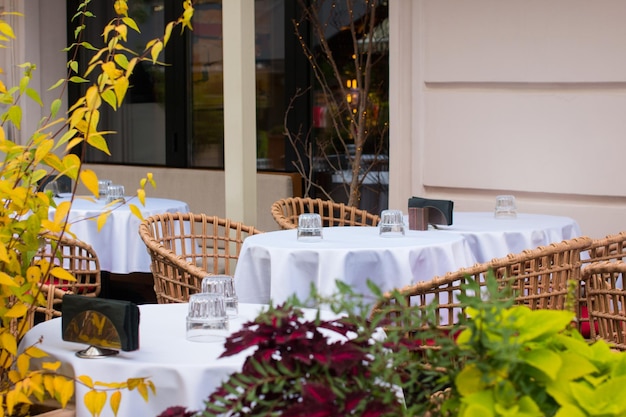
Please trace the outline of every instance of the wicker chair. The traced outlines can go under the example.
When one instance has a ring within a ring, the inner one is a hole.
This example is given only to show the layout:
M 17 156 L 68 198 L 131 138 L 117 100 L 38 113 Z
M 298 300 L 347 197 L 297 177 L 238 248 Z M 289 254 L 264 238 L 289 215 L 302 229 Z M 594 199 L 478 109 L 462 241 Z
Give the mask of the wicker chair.
M 408 334 L 417 334 L 421 328 L 412 329 L 401 321 L 404 305 L 423 307 L 432 302 L 436 303 L 437 326 L 444 330 L 449 329 L 456 321 L 456 317 L 463 312 L 457 297 L 469 276 L 482 286 L 486 284 L 487 273 L 492 270 L 498 280 L 509 280 L 515 293 L 515 303 L 526 305 L 532 309 L 564 309 L 568 290 L 568 283 L 573 280 L 578 284 L 580 277 L 580 253 L 590 245 L 591 238 L 581 237 L 525 251 L 455 271 L 431 280 L 410 285 L 399 290 L 400 297 L 404 300 L 404 304 L 399 305 L 391 292 L 387 293 L 384 299 L 374 306 L 372 314 L 384 312 L 389 326 L 402 326 Z
M 64 236 L 58 240 L 54 238 L 46 238 L 44 246 L 40 250 L 33 258 L 31 262 L 34 265 L 40 264 L 45 270 L 45 262 L 60 266 L 73 275 L 77 281 L 68 281 L 56 279 L 41 284 L 40 288 L 45 300 L 45 305 L 38 305 L 35 309 L 36 316 L 35 321 L 40 319 L 46 320 L 61 316 L 62 297 L 67 293 L 83 295 L 89 297 L 97 297 L 101 289 L 101 273 L 99 261 L 97 255 L 91 246 L 81 241 Z
M 151 269 L 153 276 L 157 303 L 168 303 L 187 302 L 190 295 L 200 291 L 202 279 L 210 274 L 221 274 L 232 275 L 244 240 L 247 236 L 260 233 L 256 228 L 227 219 L 203 214 L 183 213 L 166 213 L 154 215 L 143 220 L 139 227 L 139 233 L 146 246 L 152 260 Z
M 591 263 L 582 269 L 582 278 L 586 286 L 590 321 L 595 325 L 591 326 L 591 340 L 599 338 L 608 341 L 615 349 L 626 350 L 626 293 L 624 287 L 624 274 L 626 274 L 626 263 L 620 260 L 614 261 L 605 260 Z
M 305 213 L 316 213 L 320 214 L 323 226 L 377 226 L 380 219 L 378 215 L 372 214 L 364 210 L 327 200 L 296 197 L 292 197 L 275 201 L 271 207 L 271 213 L 274 219 L 282 229 L 292 229 L 297 228 L 299 215 Z

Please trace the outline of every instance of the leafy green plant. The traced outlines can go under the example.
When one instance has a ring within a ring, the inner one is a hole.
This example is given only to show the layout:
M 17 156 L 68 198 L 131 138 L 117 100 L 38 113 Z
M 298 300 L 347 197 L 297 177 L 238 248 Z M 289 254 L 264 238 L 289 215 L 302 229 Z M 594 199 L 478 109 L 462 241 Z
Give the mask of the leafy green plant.
M 466 305 L 469 318 L 465 323 L 466 328 L 458 335 L 457 344 L 464 357 L 463 367 L 457 372 L 450 373 L 454 382 L 450 397 L 444 407 L 451 415 L 466 416 L 555 416 L 559 417 L 600 416 L 617 416 L 626 414 L 626 401 L 623 396 L 626 379 L 626 354 L 612 351 L 607 343 L 600 341 L 589 344 L 571 324 L 575 314 L 569 311 L 531 310 L 524 306 L 512 306 L 510 297 L 503 297 L 503 292 L 497 288 L 497 283 L 492 279 L 488 298 L 461 296 Z M 471 282 L 467 288 L 478 293 L 479 286 Z
M 514 305 L 511 289 L 491 275 L 485 290 L 471 280 L 459 297 L 466 311 L 454 328 L 445 331 L 435 328 L 434 305 L 423 308 L 404 305 L 404 299 L 395 293 L 396 307 L 368 316 L 372 302 L 356 294 L 344 284 L 338 283 L 338 293 L 329 299 L 314 295 L 313 301 L 334 312 L 338 318 L 325 321 L 319 313 L 315 319 L 305 319 L 301 307 L 308 304 L 292 299 L 283 305 L 270 308 L 228 339 L 223 356 L 228 356 L 252 349 L 240 373 L 234 373 L 207 400 L 205 409 L 193 415 L 212 416 L 298 416 L 302 415 L 331 416 L 542 416 L 570 417 L 626 415 L 626 401 L 622 397 L 626 375 L 626 354 L 612 351 L 603 341 L 589 343 L 572 325 L 573 313 L 568 311 L 531 310 L 524 306 Z M 387 314 L 401 314 L 404 327 L 387 326 L 383 335 L 379 330 L 388 324 Z M 370 283 L 372 293 L 382 296 L 379 289 Z
M 30 326 L 33 307 L 44 302 L 39 285 L 54 279 L 73 280 L 71 275 L 53 262 L 31 263 L 45 237 L 57 239 L 65 233 L 71 233 L 70 225 L 66 221 L 78 184 L 82 183 L 94 196 L 98 195 L 97 177 L 94 172 L 83 168 L 80 149 L 87 145 L 109 154 L 106 137 L 109 132 L 100 128 L 100 108 L 106 104 L 116 110 L 122 105 L 129 86 L 129 79 L 138 61 L 157 62 L 175 27 L 189 28 L 194 6 L 190 0 L 182 0 L 184 14 L 175 21 L 168 23 L 163 37 L 148 42 L 144 51 L 136 53 L 124 45 L 129 31 L 139 31 L 137 24 L 128 14 L 127 0 L 112 1 L 117 16 L 103 29 L 103 44 L 100 48 L 80 40 L 81 34 L 92 15 L 87 8 L 93 0 L 85 0 L 79 6 L 73 20 L 77 21 L 76 42 L 66 51 L 74 53 L 81 48 L 92 56 L 87 68 L 80 68 L 75 58 L 67 62 L 67 76 L 51 87 L 60 89 L 59 97 L 49 104 L 48 115 L 42 119 L 36 131 L 28 134 L 26 144 L 19 144 L 7 138 L 6 130 L 11 126 L 21 130 L 22 111 L 20 105 L 25 100 L 32 100 L 44 107 L 39 93 L 30 86 L 36 66 L 30 62 L 20 65 L 24 73 L 17 86 L 8 86 L 0 78 L 0 101 L 6 110 L 0 116 L 0 152 L 3 157 L 0 168 L 0 415 L 27 415 L 30 402 L 53 398 L 64 408 L 73 395 L 74 382 L 84 384 L 91 389 L 82 400 L 93 415 L 98 415 L 108 400 L 115 413 L 121 400 L 121 390 L 136 390 L 146 399 L 154 387 L 148 379 L 139 378 L 117 383 L 94 382 L 87 375 L 75 379 L 58 373 L 60 362 L 46 361 L 41 369 L 31 370 L 31 359 L 43 359 L 47 354 L 35 346 L 28 346 L 18 354 L 18 343 Z M 55 204 L 51 192 L 40 191 L 41 182 L 62 175 L 69 177 L 74 183 L 71 201 L 59 204 L 53 219 L 48 218 L 49 208 Z M 86 84 L 85 94 L 71 105 L 66 115 L 61 113 L 61 97 L 68 82 Z M 7 47 L 16 36 L 6 18 L 11 12 L 0 12 L 0 47 Z M 144 202 L 146 184 L 155 182 L 149 175 L 141 181 L 137 193 L 139 201 Z M 98 221 L 99 228 L 106 220 L 106 212 Z M 140 216 L 139 208 L 131 205 L 131 210 Z

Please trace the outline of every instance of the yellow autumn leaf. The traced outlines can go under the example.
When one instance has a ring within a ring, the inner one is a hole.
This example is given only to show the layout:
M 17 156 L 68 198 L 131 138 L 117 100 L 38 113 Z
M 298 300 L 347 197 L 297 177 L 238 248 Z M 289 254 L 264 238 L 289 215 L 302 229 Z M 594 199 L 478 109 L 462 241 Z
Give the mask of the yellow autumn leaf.
M 101 132 L 97 133 L 93 133 L 88 137 L 87 141 L 89 145 L 101 151 L 110 156 L 111 154 L 109 148 L 108 150 L 108 145 L 101 133 L 105 133 L 104 132 Z
M 40 143 L 35 152 L 35 158 L 34 163 L 37 164 L 47 156 L 51 151 L 54 145 L 54 140 L 50 139 L 46 139 Z
M 53 371 L 55 371 L 59 369 L 61 365 L 61 363 L 60 361 L 56 361 L 54 362 L 45 362 L 42 364 L 42 368 L 46 370 Z
M 54 380 L 55 376 L 53 375 L 44 375 L 44 377 L 43 381 L 45 389 L 49 396 L 54 397 Z
M 31 266 L 27 269 L 26 274 L 26 278 L 28 282 L 35 283 L 40 281 L 42 274 L 41 269 L 35 266 Z
M 97 86 L 90 86 L 85 95 L 86 99 L 86 103 L 88 110 L 92 111 L 98 109 L 101 105 L 101 101 Z
M 115 82 L 113 87 L 116 95 L 117 101 L 118 103 L 122 103 L 123 100 L 125 96 L 129 86 L 129 81 L 127 77 L 123 76 L 120 76 Z
M 140 202 L 144 207 L 146 203 L 145 201 L 146 197 L 146 193 L 144 189 L 142 188 L 137 190 L 137 195 Z
M 163 46 L 162 42 L 158 41 L 152 46 L 151 51 L 151 55 L 153 64 L 157 64 L 156 63 L 161 52 L 163 48 Z
M 50 272 L 51 275 L 57 278 L 67 281 L 76 281 L 75 277 L 70 273 L 68 271 L 61 267 L 54 267 Z
M 11 307 L 5 314 L 5 317 L 14 318 L 22 317 L 26 314 L 28 310 L 28 306 L 22 303 L 17 303 Z
M 15 287 L 19 286 L 15 281 L 13 277 L 9 276 L 7 273 L 3 272 L 0 271 L 0 285 L 6 286 Z M 6 256 L 6 248 L 5 251 L 6 263 L 10 263 L 10 259 L 9 261 L 7 254 Z M 1 256 L 0 255 L 0 260 L 3 260 Z M 2 244 L 0 247 L 1 248 L 3 248 Z M 0 249 L 0 253 L 1 252 L 3 251 Z
M 112 409 L 115 416 L 117 416 L 119 409 L 119 408 L 121 401 L 122 395 L 120 391 L 116 391 L 111 394 L 110 400 L 110 404 L 111 408 Z
M 8 413 L 9 416 L 13 415 L 13 410 L 16 403 L 15 395 L 16 395 L 15 391 L 9 391 L 6 395 L 5 399 L 6 409 Z
M 61 389 L 58 393 L 59 395 L 58 399 L 62 407 L 65 408 L 70 400 L 71 400 L 74 394 L 74 380 L 65 378 L 61 385 Z
M 17 370 L 19 373 L 20 377 L 24 377 L 29 370 L 30 364 L 30 357 L 26 355 L 22 354 L 23 355 L 19 355 L 16 362 L 17 366 Z
M 105 405 L 107 396 L 105 392 L 101 392 L 93 390 L 91 390 L 84 395 L 84 403 L 90 414 L 96 416 L 100 415 Z
M 58 203 L 54 216 L 54 222 L 60 225 L 66 222 L 68 218 L 68 214 L 71 208 L 71 202 L 69 201 L 65 201 L 59 204 Z
M 83 384 L 89 388 L 93 388 L 94 386 L 92 378 L 87 375 L 80 375 L 79 377 L 78 375 L 78 380 Z
M 0 33 L 7 36 L 8 37 L 15 39 L 15 35 L 11 26 L 7 23 L 6 22 L 0 21 Z
M 114 4 L 114 7 L 115 11 L 118 15 L 127 16 L 128 6 L 126 1 L 124 0 L 116 0 Z
M 132 214 L 134 215 L 141 220 L 143 220 L 143 216 L 140 210 L 137 206 L 133 204 L 129 204 L 129 208 Z
M 29 346 L 29 347 L 25 349 L 24 354 L 25 354 L 33 358 L 40 358 L 48 356 L 48 354 L 44 351 L 35 346 Z
M 97 219 L 97 230 L 100 231 L 105 224 L 110 213 L 111 212 L 107 211 L 100 214 Z
M 6 248 L 4 245 L 0 245 L 0 261 L 9 263 L 9 261 Z
M 149 395 L 148 390 L 146 384 L 142 382 L 137 388 L 138 391 L 144 400 L 144 401 L 148 402 L 149 398 Z
M 98 180 L 97 176 L 93 170 L 85 169 L 80 172 L 80 180 L 85 186 L 93 195 L 97 197 L 99 195 Z
M 0 342 L 2 345 L 2 349 L 5 350 L 14 355 L 17 354 L 17 342 L 16 337 L 9 332 L 5 332 L 1 334 L 0 335 Z

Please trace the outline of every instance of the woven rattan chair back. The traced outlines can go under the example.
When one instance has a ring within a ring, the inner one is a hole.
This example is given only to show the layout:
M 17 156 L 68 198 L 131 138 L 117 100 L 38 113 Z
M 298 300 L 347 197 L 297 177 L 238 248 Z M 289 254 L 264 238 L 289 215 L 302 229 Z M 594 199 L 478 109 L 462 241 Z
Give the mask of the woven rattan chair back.
M 626 231 L 615 234 L 599 239 L 594 239 L 587 250 L 583 255 L 582 259 L 583 265 L 598 262 L 610 260 L 624 260 L 626 257 Z
M 437 326 L 445 330 L 456 323 L 458 316 L 463 313 L 458 297 L 463 290 L 462 286 L 471 278 L 482 286 L 486 285 L 487 274 L 491 271 L 504 286 L 505 280 L 510 282 L 515 295 L 515 303 L 527 306 L 532 309 L 564 309 L 568 292 L 568 284 L 572 281 L 578 284 L 580 277 L 580 253 L 589 246 L 592 239 L 581 237 L 528 250 L 455 271 L 428 281 L 417 283 L 400 289 L 399 294 L 403 304 L 397 303 L 392 293 L 387 293 L 384 299 L 373 307 L 373 313 L 385 311 L 386 319 L 390 326 L 402 326 L 411 335 L 422 329 L 412 329 L 401 321 L 403 305 L 423 307 L 430 303 L 436 303 Z
M 292 197 L 281 199 L 274 202 L 271 207 L 271 213 L 274 219 L 282 229 L 292 229 L 297 228 L 299 215 L 305 213 L 315 213 L 320 214 L 322 221 L 322 225 L 326 227 L 333 226 L 377 226 L 379 221 L 379 216 L 368 212 L 365 210 L 327 200 L 297 197 Z
M 40 250 L 33 258 L 31 262 L 34 265 L 41 265 L 45 273 L 46 264 L 62 267 L 73 275 L 77 281 L 68 281 L 52 278 L 40 285 L 41 292 L 45 300 L 45 305 L 39 305 L 35 308 L 35 312 L 40 314 L 34 318 L 46 320 L 61 316 L 62 297 L 66 294 L 76 294 L 91 297 L 97 297 L 101 289 L 101 273 L 99 259 L 91 246 L 84 242 L 70 238 L 64 235 L 61 239 L 46 238 L 44 244 Z
M 626 294 L 624 286 L 624 274 L 626 274 L 626 263 L 620 260 L 612 261 L 605 260 L 588 264 L 582 270 L 582 275 L 587 291 L 587 300 L 589 307 L 589 317 L 592 324 L 591 329 L 591 340 L 598 338 L 608 341 L 615 349 L 626 350 Z
M 589 247 L 581 254 L 582 267 L 597 262 L 613 260 L 619 260 L 626 259 L 626 232 L 622 232 L 610 235 L 603 238 L 592 240 Z M 580 308 L 582 311 L 580 318 L 581 322 L 581 327 L 586 330 L 582 333 L 591 335 L 591 331 L 589 323 L 586 289 L 585 291 L 586 281 L 581 281 L 579 288 L 580 293 L 578 298 Z
M 190 295 L 200 291 L 203 277 L 213 274 L 221 274 L 232 275 L 244 240 L 247 236 L 262 233 L 255 228 L 226 218 L 190 213 L 164 213 L 151 216 L 143 220 L 139 228 L 139 233 L 151 257 L 151 269 L 154 280 L 154 288 L 158 303 L 172 303 L 188 301 Z

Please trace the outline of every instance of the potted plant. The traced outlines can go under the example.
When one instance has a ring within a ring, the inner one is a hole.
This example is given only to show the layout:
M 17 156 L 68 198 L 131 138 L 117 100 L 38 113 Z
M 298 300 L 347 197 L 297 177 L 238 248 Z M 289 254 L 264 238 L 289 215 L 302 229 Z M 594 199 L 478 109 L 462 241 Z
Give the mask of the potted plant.
M 612 351 L 603 340 L 592 343 L 584 339 L 572 325 L 573 313 L 569 311 L 531 310 L 524 306 L 514 306 L 509 288 L 502 288 L 493 276 L 489 278 L 488 293 L 481 295 L 480 286 L 470 282 L 466 288 L 473 296 L 460 296 L 467 313 L 452 330 L 442 331 L 435 326 L 432 306 L 422 309 L 405 306 L 399 313 L 406 327 L 400 328 L 387 327 L 383 335 L 380 329 L 386 323 L 388 310 L 368 316 L 370 302 L 339 283 L 337 295 L 328 299 L 315 296 L 315 300 L 336 313 L 335 319 L 304 319 L 300 301 L 293 299 L 282 305 L 271 307 L 226 340 L 223 357 L 251 350 L 242 370 L 234 374 L 209 396 L 204 410 L 195 412 L 173 407 L 161 416 L 344 416 L 352 415 L 365 416 L 618 416 L 626 414 L 626 400 L 622 399 L 626 377 L 626 354 Z M 407 329 L 419 329 L 411 338 Z M 371 284 L 373 294 L 383 295 Z

